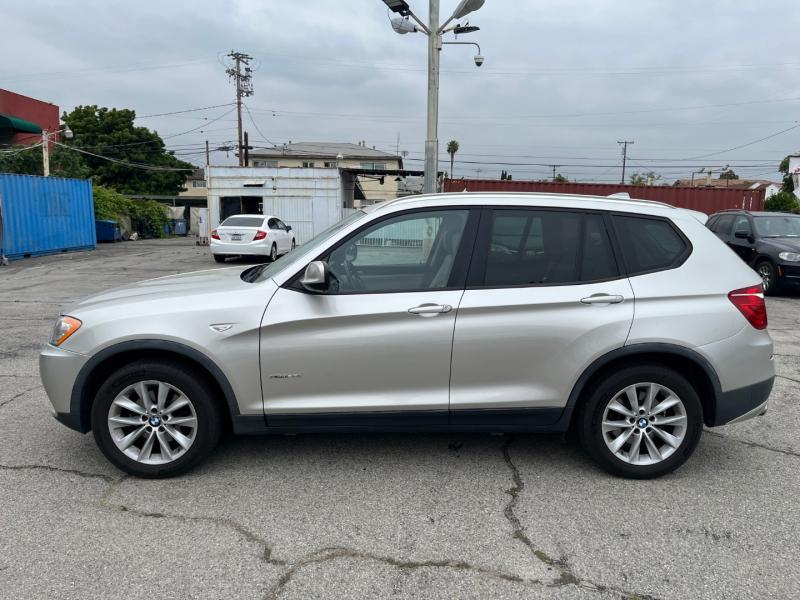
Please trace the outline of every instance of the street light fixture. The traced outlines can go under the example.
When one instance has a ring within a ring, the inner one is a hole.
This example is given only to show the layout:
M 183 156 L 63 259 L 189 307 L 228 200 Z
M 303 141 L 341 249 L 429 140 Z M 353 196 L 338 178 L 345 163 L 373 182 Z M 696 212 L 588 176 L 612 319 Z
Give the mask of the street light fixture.
M 66 139 L 71 139 L 75 136 L 73 132 L 66 124 L 53 131 L 42 129 L 42 139 L 43 171 L 43 175 L 46 177 L 50 176 L 50 157 L 49 148 L 50 138 L 62 132 Z
M 467 33 L 480 30 L 480 28 L 467 24 L 445 29 L 453 20 L 460 19 L 479 9 L 485 4 L 485 0 L 461 0 L 454 12 L 443 24 L 439 24 L 439 0 L 429 0 L 429 17 L 427 26 L 415 15 L 405 0 L 382 0 L 391 12 L 401 15 L 390 19 L 393 28 L 396 33 L 403 35 L 408 33 L 421 32 L 428 36 L 428 88 L 427 111 L 427 129 L 425 149 L 425 166 L 424 193 L 436 193 L 438 174 L 438 117 L 439 71 L 440 54 L 443 44 L 472 44 L 467 42 L 443 42 L 442 38 L 443 34 L 452 31 L 456 33 Z M 479 67 L 485 62 L 478 45 L 474 44 L 478 49 L 478 53 L 474 58 L 475 65 Z

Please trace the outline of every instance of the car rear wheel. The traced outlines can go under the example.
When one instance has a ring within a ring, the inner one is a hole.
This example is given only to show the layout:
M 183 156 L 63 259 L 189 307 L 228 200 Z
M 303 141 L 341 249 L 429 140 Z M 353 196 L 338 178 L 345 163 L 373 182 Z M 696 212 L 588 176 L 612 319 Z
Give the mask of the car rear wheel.
M 779 290 L 779 284 L 777 277 L 776 271 L 771 262 L 764 260 L 757 265 L 756 270 L 761 277 L 765 295 L 771 295 L 777 293 Z
M 689 382 L 674 370 L 657 365 L 641 365 L 623 369 L 611 375 L 599 384 L 587 399 L 579 414 L 578 432 L 583 447 L 597 463 L 612 474 L 630 478 L 641 479 L 659 477 L 676 469 L 688 459 L 697 447 L 702 430 L 702 408 L 697 393 Z
M 296 244 L 295 239 L 292 239 L 291 248 L 291 250 L 294 250 L 296 246 Z
M 216 254 L 214 255 L 213 256 L 215 261 L 219 263 L 224 263 L 226 259 L 226 256 L 222 255 L 218 255 Z
M 277 247 L 274 243 L 271 248 L 269 257 L 271 262 L 273 262 L 278 259 L 277 258 Z
M 149 478 L 170 477 L 187 471 L 209 454 L 219 440 L 221 419 L 218 405 L 208 392 L 208 385 L 202 375 L 178 362 L 165 362 L 139 361 L 123 367 L 112 374 L 100 387 L 92 407 L 92 426 L 95 439 L 103 454 L 116 466 L 129 474 Z

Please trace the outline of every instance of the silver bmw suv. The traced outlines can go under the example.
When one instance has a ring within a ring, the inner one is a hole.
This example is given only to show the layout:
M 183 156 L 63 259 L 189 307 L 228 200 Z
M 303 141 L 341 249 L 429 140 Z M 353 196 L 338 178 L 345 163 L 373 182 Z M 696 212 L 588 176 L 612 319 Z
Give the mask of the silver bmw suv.
M 634 478 L 651 478 L 670 472 L 686 461 L 696 448 L 704 425 L 717 426 L 764 414 L 775 375 L 761 279 L 705 227 L 696 213 L 653 202 L 565 195 L 486 193 L 437 195 L 398 199 L 357 212 L 272 264 L 211 270 L 149 280 L 84 299 L 65 310 L 40 358 L 41 376 L 58 421 L 82 433 L 92 430 L 101 452 L 121 470 L 143 477 L 165 477 L 184 472 L 210 453 L 226 428 L 238 434 L 375 430 L 403 431 L 436 430 L 530 432 L 574 430 L 589 455 L 611 473 Z

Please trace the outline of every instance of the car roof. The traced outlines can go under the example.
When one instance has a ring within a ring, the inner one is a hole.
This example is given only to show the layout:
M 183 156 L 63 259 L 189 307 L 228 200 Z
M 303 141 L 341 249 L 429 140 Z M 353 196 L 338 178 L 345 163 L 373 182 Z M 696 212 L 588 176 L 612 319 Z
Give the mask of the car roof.
M 662 202 L 617 197 L 525 192 L 501 192 L 464 192 L 433 194 L 401 197 L 374 205 L 374 211 L 415 207 L 427 208 L 450 204 L 467 206 L 486 205 L 531 207 L 576 208 L 599 210 L 614 210 L 625 212 L 651 214 L 671 217 L 693 211 L 687 211 Z
M 776 211 L 751 211 L 743 209 L 727 209 L 729 210 L 718 211 L 711 216 L 715 216 L 725 214 L 746 214 L 759 217 L 766 216 L 774 216 L 778 215 L 789 216 L 798 216 L 797 214 L 788 212 Z
M 236 215 L 231 215 L 224 220 L 236 217 L 258 218 L 259 219 L 278 218 L 271 215 L 255 214 L 234 214 Z

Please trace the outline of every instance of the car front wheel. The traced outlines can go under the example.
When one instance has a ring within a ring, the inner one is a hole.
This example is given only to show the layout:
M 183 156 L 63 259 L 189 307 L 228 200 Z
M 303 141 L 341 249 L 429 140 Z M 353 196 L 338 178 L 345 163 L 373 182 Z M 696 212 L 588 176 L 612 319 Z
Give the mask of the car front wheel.
M 686 379 L 674 370 L 657 365 L 642 365 L 623 369 L 611 375 L 599 384 L 587 399 L 579 414 L 579 437 L 584 448 L 597 463 L 612 474 L 630 478 L 641 479 L 659 477 L 676 469 L 690 457 L 699 442 L 703 424 L 702 408 L 696 391 Z
M 218 263 L 224 263 L 226 259 L 226 256 L 222 255 L 219 255 L 215 254 L 214 256 L 213 254 L 214 260 Z
M 116 466 L 129 474 L 149 478 L 170 477 L 187 471 L 209 454 L 219 441 L 221 420 L 218 405 L 208 392 L 208 386 L 202 375 L 179 362 L 138 361 L 123 367 L 115 372 L 100 386 L 92 408 L 92 426 L 95 439 L 103 454 Z
M 763 261 L 757 265 L 756 270 L 761 277 L 765 294 L 769 295 L 777 293 L 779 290 L 779 282 L 777 281 L 776 270 L 770 261 Z
M 277 255 L 278 257 L 277 251 L 277 247 L 274 243 L 271 248 L 269 257 L 271 262 L 273 262 L 277 260 Z

